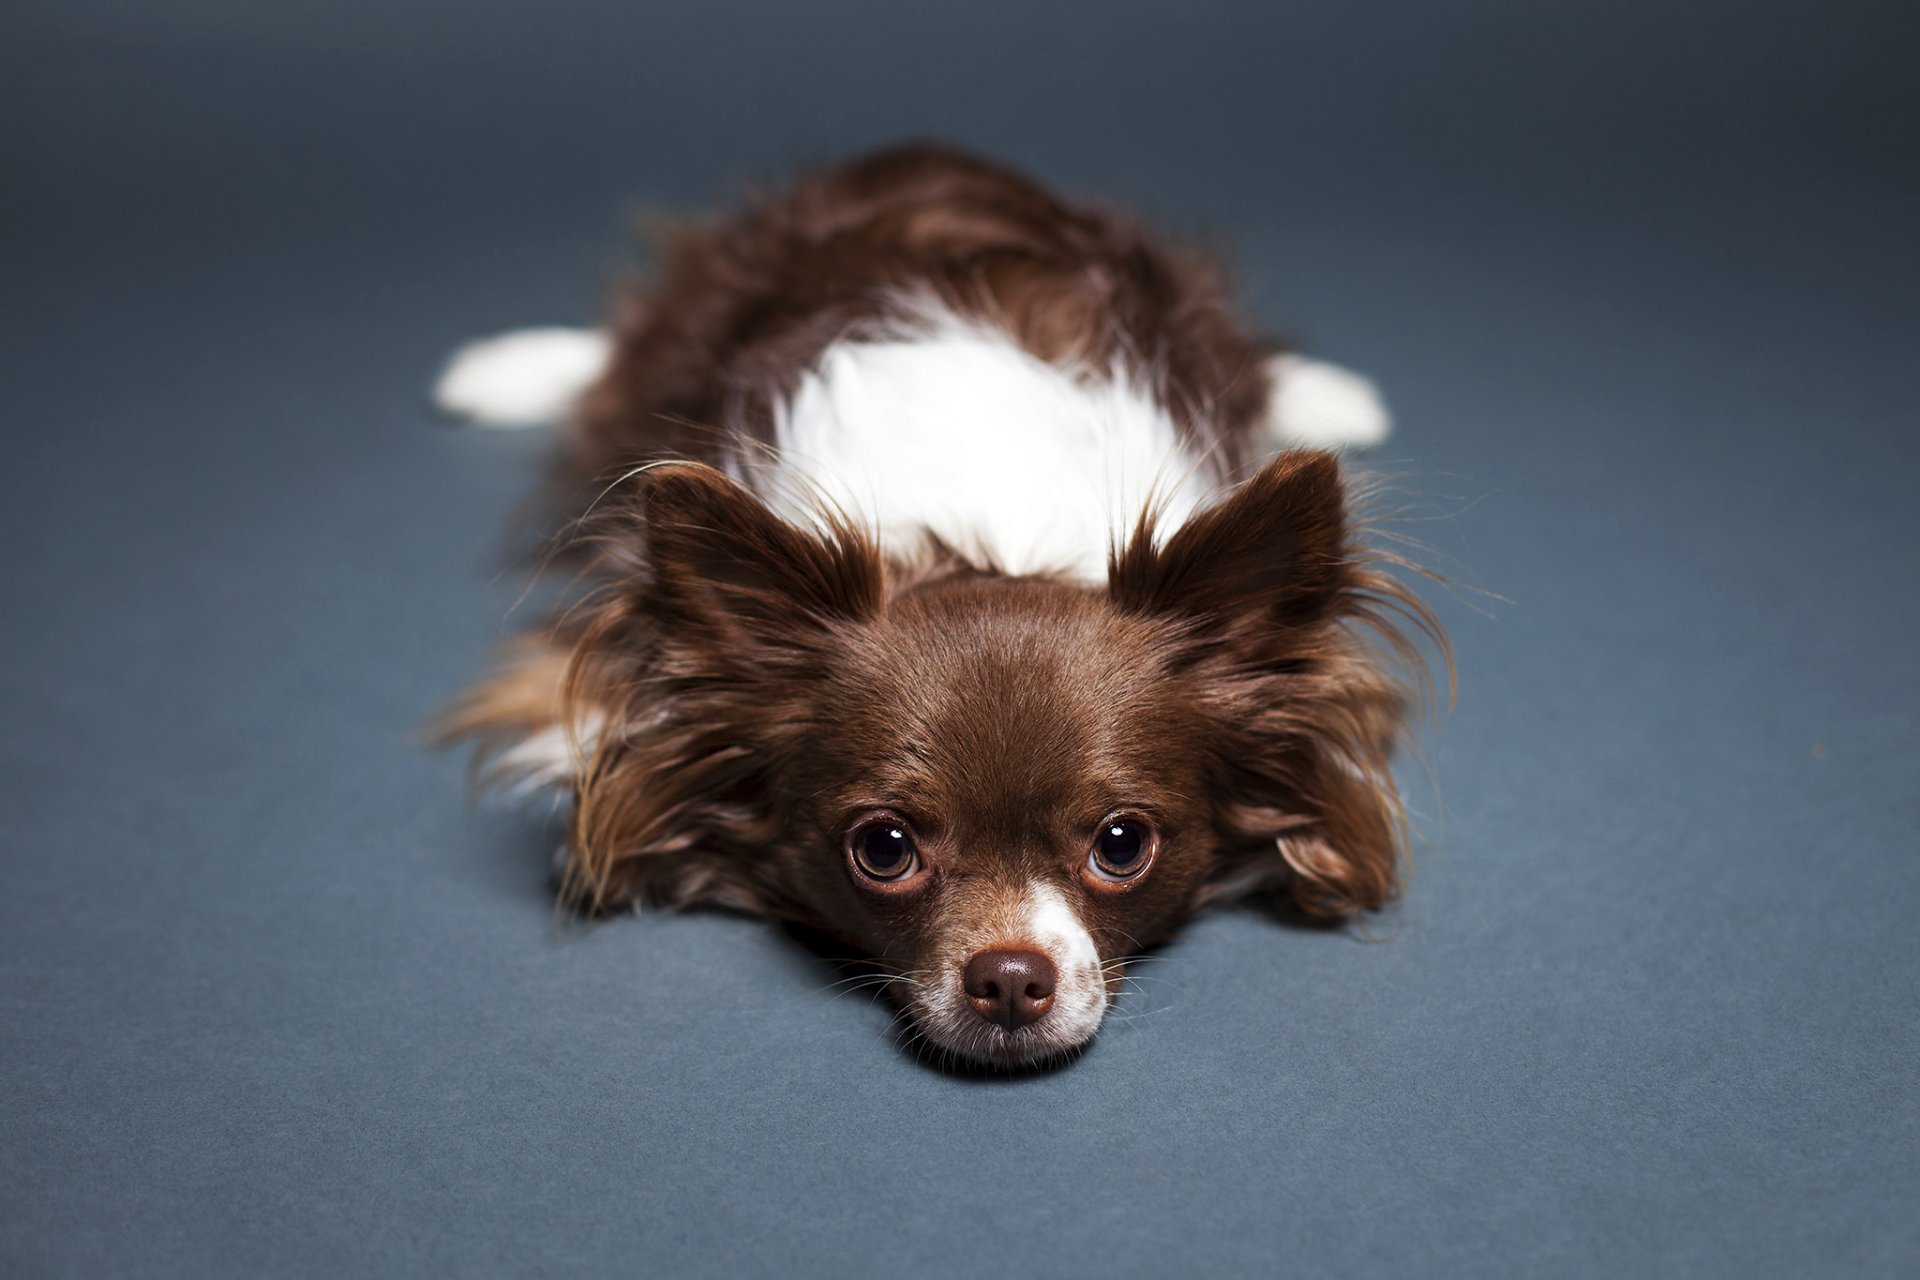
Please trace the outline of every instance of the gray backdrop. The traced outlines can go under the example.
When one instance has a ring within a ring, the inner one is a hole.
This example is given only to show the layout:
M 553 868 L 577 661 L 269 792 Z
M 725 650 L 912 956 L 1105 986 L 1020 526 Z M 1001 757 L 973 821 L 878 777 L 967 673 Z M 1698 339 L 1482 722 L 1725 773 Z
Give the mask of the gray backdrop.
M 0 1269 L 12 1275 L 679 1274 L 1914 1275 L 1920 1266 L 1916 555 L 1915 31 L 1899 6 L 1404 4 L 566 4 L 29 0 L 0 18 L 4 426 L 0 924 Z M 541 440 L 440 430 L 422 409 L 428 377 L 455 342 L 505 325 L 591 319 L 634 213 L 701 207 L 752 176 L 912 133 L 957 138 L 1231 244 L 1260 319 L 1382 379 L 1401 429 L 1374 461 L 1410 494 L 1401 528 L 1460 589 L 1436 596 L 1459 647 L 1462 699 L 1404 771 L 1424 835 L 1413 889 L 1370 940 L 1227 913 L 1203 920 L 1148 967 L 1093 1051 L 1073 1069 L 1016 1082 L 948 1078 L 897 1052 L 885 1009 L 830 986 L 840 972 L 778 928 L 717 916 L 556 925 L 542 816 L 467 806 L 460 760 L 420 749 L 422 718 L 481 669 L 520 588 L 492 557 L 503 522 L 538 468 Z

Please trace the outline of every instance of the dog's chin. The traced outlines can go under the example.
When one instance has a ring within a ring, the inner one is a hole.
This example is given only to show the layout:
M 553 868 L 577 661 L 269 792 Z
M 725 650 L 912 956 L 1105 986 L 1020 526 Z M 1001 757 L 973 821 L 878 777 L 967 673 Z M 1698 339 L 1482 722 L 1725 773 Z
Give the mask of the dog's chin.
M 1065 1038 L 1040 1034 L 1037 1027 L 1008 1032 L 998 1027 L 982 1023 L 979 1030 L 968 1028 L 962 1035 L 921 1025 L 925 1044 L 934 1056 L 976 1067 L 1010 1071 L 1028 1071 L 1041 1070 L 1069 1059 L 1091 1042 L 1092 1035 Z
M 966 1012 L 956 1016 L 920 1007 L 909 1009 L 915 1033 L 909 1041 L 935 1059 L 1002 1071 L 1039 1071 L 1073 1058 L 1092 1042 L 1104 1012 L 1104 1001 L 1093 1019 L 1080 1018 L 1074 1026 L 1048 1019 L 1011 1031 Z

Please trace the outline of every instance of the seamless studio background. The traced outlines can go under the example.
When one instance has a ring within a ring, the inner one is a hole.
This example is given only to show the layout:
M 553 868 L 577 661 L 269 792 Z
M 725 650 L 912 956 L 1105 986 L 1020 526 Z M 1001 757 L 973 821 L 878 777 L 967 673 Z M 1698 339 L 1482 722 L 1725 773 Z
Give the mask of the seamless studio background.
M 1920 999 L 1916 595 L 1916 33 L 1910 5 L 573 3 L 119 4 L 22 0 L 0 17 L 0 402 L 4 407 L 0 646 L 0 1269 L 12 1275 L 693 1274 L 1913 1275 L 1920 1266 Z M 1092 1052 L 1072 1069 L 1014 1081 L 944 1077 L 896 1050 L 886 1013 L 780 929 L 717 915 L 555 926 L 543 816 L 467 805 L 462 761 L 423 750 L 418 727 L 506 634 L 521 585 L 493 556 L 544 451 L 539 437 L 447 431 L 424 411 L 428 380 L 456 343 L 505 326 L 590 321 L 641 217 L 705 208 L 753 180 L 907 135 L 951 138 L 1228 246 L 1260 321 L 1381 380 L 1400 429 L 1366 464 L 1397 477 L 1427 563 L 1462 586 L 1435 596 L 1457 643 L 1462 697 L 1403 770 L 1424 835 L 1406 900 L 1364 935 L 1302 931 L 1242 912 L 1207 916 L 1147 966 Z

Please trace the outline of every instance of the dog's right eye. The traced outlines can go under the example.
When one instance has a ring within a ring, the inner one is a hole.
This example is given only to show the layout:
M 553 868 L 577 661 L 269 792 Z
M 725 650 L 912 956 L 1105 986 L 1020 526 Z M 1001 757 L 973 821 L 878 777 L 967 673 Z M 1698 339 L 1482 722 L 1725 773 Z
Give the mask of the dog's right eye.
M 883 819 L 866 823 L 855 829 L 849 840 L 849 851 L 856 868 L 869 879 L 882 882 L 898 881 L 912 873 L 918 859 L 912 837 L 900 822 Z

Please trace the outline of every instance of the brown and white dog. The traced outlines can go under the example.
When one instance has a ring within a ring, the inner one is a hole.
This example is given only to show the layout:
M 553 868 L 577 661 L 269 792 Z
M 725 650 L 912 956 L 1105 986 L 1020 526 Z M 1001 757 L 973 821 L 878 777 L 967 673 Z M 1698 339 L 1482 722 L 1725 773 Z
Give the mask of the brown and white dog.
M 887 150 L 812 177 L 667 244 L 657 281 L 622 299 L 608 331 L 532 330 L 478 343 L 455 356 L 437 391 L 447 410 L 496 424 L 555 419 L 565 425 L 566 535 L 592 588 L 451 711 L 449 735 L 474 739 L 499 780 L 561 788 L 573 800 L 561 882 L 582 906 L 712 903 L 789 919 L 852 941 L 883 966 L 924 1041 L 968 1061 L 1039 1063 L 1085 1045 L 1102 1022 L 1125 960 L 1211 901 L 1273 888 L 1322 917 L 1376 909 L 1397 887 L 1404 824 L 1388 760 L 1407 720 L 1414 637 L 1440 638 L 1429 614 L 1359 541 L 1335 447 L 1376 442 L 1386 416 L 1363 378 L 1283 351 L 1248 332 L 1210 265 L 1107 212 L 1060 200 L 1020 175 L 937 146 Z

